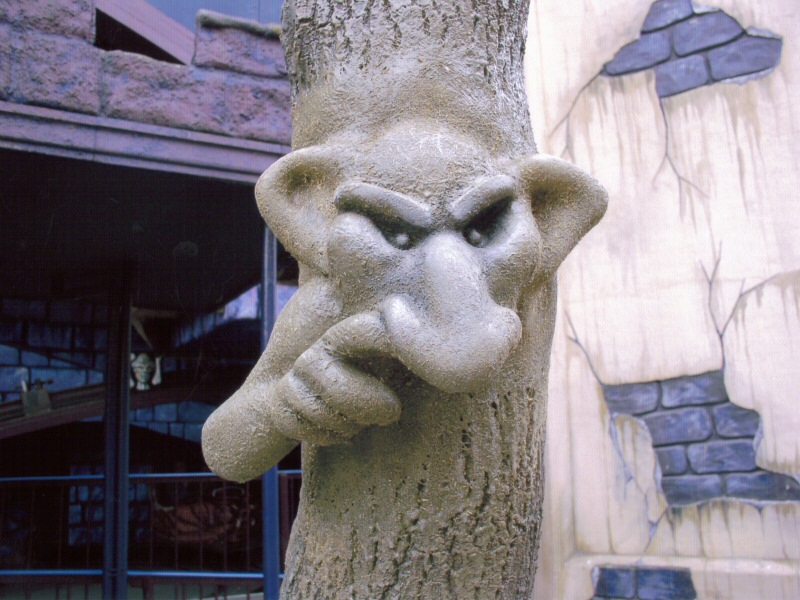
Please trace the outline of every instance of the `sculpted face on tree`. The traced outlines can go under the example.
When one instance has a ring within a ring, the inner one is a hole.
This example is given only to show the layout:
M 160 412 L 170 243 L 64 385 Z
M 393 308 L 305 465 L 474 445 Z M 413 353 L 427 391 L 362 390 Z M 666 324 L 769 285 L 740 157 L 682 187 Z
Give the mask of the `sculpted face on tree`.
M 265 386 L 256 399 L 271 431 L 285 442 L 256 462 L 250 452 L 240 457 L 235 471 L 221 473 L 235 479 L 253 477 L 271 466 L 299 440 L 325 446 L 346 441 L 366 427 L 387 425 L 398 420 L 403 406 L 395 391 L 374 369 L 364 368 L 365 361 L 376 357 L 392 359 L 425 383 L 447 393 L 476 391 L 490 382 L 519 343 L 522 333 L 519 305 L 538 283 L 548 279 L 568 250 L 598 218 L 605 205 L 605 194 L 593 180 L 562 160 L 536 155 L 517 160 L 494 156 L 477 141 L 430 122 L 413 121 L 394 128 L 378 138 L 357 143 L 333 143 L 292 152 L 266 172 L 257 186 L 258 205 L 271 228 L 302 264 L 304 279 L 318 281 L 332 303 L 335 322 L 316 338 L 306 336 L 307 347 L 300 349 L 285 372 L 265 370 L 256 378 Z M 318 296 L 293 311 L 320 311 Z M 213 417 L 205 431 L 209 445 L 215 431 Z M 280 351 L 269 347 L 264 355 Z

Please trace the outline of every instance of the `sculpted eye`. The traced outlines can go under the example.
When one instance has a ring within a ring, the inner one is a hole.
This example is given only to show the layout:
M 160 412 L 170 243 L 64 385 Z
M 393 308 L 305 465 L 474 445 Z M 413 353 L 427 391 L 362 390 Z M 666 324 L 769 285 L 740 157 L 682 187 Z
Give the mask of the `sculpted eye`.
M 478 247 L 482 247 L 490 243 L 495 234 L 500 228 L 506 214 L 513 198 L 506 197 L 493 204 L 482 211 L 474 218 L 469 223 L 463 230 L 463 235 L 466 241 L 473 246 Z

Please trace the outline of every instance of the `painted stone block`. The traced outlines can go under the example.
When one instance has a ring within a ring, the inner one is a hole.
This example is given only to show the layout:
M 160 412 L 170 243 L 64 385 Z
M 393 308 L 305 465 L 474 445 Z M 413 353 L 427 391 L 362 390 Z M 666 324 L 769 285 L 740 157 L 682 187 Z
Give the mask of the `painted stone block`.
M 595 596 L 605 598 L 618 598 L 631 599 L 635 597 L 636 593 L 636 573 L 634 568 L 616 567 L 600 567 L 597 582 L 595 588 Z
M 656 452 L 662 475 L 678 475 L 686 472 L 688 465 L 685 448 L 680 445 L 675 447 L 659 448 Z
M 712 408 L 712 415 L 716 431 L 718 435 L 728 438 L 745 437 L 753 437 L 757 433 L 760 420 L 759 414 L 755 411 L 742 408 L 731 403 L 727 403 Z
M 752 441 L 713 441 L 703 444 L 690 445 L 687 450 L 688 459 L 691 466 L 694 471 L 701 474 L 740 471 L 750 471 L 756 469 L 755 452 Z
M 22 367 L 10 366 L 12 367 L 0 367 L 0 391 L 6 392 L 10 392 L 20 388 L 22 380 L 28 383 L 29 377 L 29 369 Z
M 727 393 L 725 389 L 722 371 L 713 371 L 702 375 L 682 377 L 662 381 L 662 405 L 666 408 L 673 408 L 686 406 L 712 404 L 727 401 Z
M 711 435 L 713 430 L 711 420 L 707 411 L 703 408 L 685 408 L 643 416 L 643 418 L 650 431 L 654 446 L 666 445 L 705 440 Z
M 641 600 L 694 600 L 698 597 L 691 578 L 691 574 L 688 570 L 678 569 L 657 569 L 639 568 L 637 572 L 638 596 Z
M 668 59 L 671 53 L 669 31 L 659 31 L 654 33 L 642 35 L 639 39 L 623 47 L 605 67 L 605 71 L 612 76 L 625 74 L 650 68 Z
M 70 349 L 72 342 L 72 327 L 65 325 L 58 325 L 43 323 L 30 323 L 28 327 L 28 344 L 33 347 L 56 349 Z
M 659 0 L 653 4 L 648 14 L 645 19 L 642 31 L 647 32 L 666 27 L 689 17 L 693 14 L 693 8 L 690 0 Z
M 685 58 L 667 62 L 655 67 L 657 94 L 661 97 L 667 97 L 702 86 L 709 82 L 709 76 L 704 57 L 699 55 L 693 55 Z
M 785 475 L 763 471 L 752 473 L 737 473 L 728 475 L 726 479 L 727 495 L 731 497 L 770 501 L 800 501 L 800 484 L 792 478 Z
M 699 14 L 678 24 L 671 30 L 673 43 L 675 51 L 678 55 L 683 56 L 727 43 L 745 32 L 735 19 L 721 11 Z
M 18 349 L 11 346 L 4 345 L 0 345 L 0 365 L 18 365 L 20 362 L 20 352 Z
M 603 386 L 603 393 L 610 412 L 634 415 L 650 412 L 656 408 L 658 403 L 659 391 L 658 383 L 627 384 L 612 386 Z
M 692 476 L 688 475 L 672 477 L 662 477 L 662 488 L 670 505 L 686 505 L 705 501 L 723 495 L 723 482 L 720 476 L 714 475 Z
M 31 371 L 31 381 L 41 380 L 42 382 L 52 381 L 52 383 L 46 383 L 46 388 L 52 392 L 75 388 L 86 385 L 86 371 L 79 369 L 45 368 L 33 368 Z
M 780 60 L 782 45 L 782 40 L 770 37 L 752 36 L 745 36 L 730 44 L 712 50 L 708 53 L 708 57 L 712 76 L 714 80 L 724 80 L 759 72 L 775 67 Z

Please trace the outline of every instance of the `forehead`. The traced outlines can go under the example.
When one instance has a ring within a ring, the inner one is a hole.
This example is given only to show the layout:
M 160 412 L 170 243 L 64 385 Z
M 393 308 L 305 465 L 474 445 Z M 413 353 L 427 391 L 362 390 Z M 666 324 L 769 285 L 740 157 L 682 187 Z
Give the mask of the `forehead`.
M 436 203 L 468 189 L 474 181 L 496 172 L 490 156 L 477 141 L 443 128 L 424 123 L 411 122 L 396 126 L 362 148 L 359 176 L 366 182 Z

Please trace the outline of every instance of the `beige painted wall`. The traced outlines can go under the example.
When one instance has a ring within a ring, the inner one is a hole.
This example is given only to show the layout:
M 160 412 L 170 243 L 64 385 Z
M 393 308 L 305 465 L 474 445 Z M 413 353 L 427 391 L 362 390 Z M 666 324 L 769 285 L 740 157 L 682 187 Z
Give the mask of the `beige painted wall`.
M 647 427 L 632 417 L 610 417 L 599 384 L 646 382 L 725 368 L 725 383 L 732 403 L 759 411 L 764 434 L 756 452 L 759 467 L 800 477 L 800 107 L 800 4 L 783 0 L 722 0 L 713 2 L 746 27 L 766 29 L 785 37 L 781 63 L 770 75 L 743 83 L 720 83 L 659 100 L 652 71 L 614 78 L 596 76 L 623 45 L 637 38 L 651 2 L 627 0 L 534 0 L 530 20 L 527 74 L 532 118 L 540 151 L 566 157 L 595 175 L 608 189 L 611 200 L 607 216 L 570 257 L 560 271 L 560 307 L 552 360 L 548 425 L 546 523 L 535 597 L 586 600 L 592 596 L 591 568 L 598 563 L 690 567 L 699 598 L 800 598 L 800 503 L 754 504 L 735 500 L 720 500 L 680 510 L 668 509 L 656 478 L 656 461 Z

